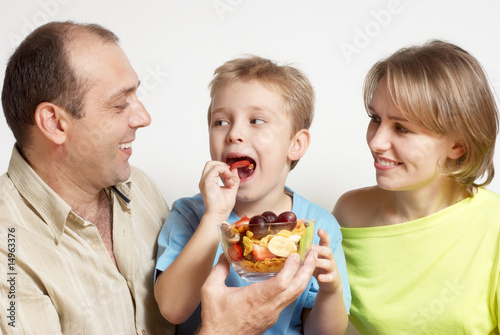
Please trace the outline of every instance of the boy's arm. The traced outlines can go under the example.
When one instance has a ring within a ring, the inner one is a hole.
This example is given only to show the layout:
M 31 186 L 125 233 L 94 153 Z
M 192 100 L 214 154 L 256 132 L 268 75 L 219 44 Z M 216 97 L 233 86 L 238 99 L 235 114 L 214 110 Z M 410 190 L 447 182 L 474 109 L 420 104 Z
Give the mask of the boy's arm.
M 200 183 L 200 188 L 205 204 L 206 210 L 196 230 L 177 258 L 164 270 L 155 283 L 154 294 L 162 315 L 171 323 L 178 324 L 186 321 L 200 303 L 200 289 L 211 270 L 217 252 L 219 241 L 217 224 L 227 219 L 233 208 L 239 183 L 237 171 L 231 172 L 226 164 L 219 162 L 208 162 L 204 169 Z M 218 186 L 219 176 L 223 179 L 226 186 Z
M 314 275 L 318 281 L 319 289 L 314 304 L 313 309 L 304 314 L 305 319 L 304 326 L 305 334 L 344 334 L 348 323 L 348 318 L 343 297 L 343 283 L 334 258 L 332 250 L 330 248 L 330 236 L 322 229 L 317 232 L 320 237 L 320 246 L 312 245 L 318 254 L 318 258 Z

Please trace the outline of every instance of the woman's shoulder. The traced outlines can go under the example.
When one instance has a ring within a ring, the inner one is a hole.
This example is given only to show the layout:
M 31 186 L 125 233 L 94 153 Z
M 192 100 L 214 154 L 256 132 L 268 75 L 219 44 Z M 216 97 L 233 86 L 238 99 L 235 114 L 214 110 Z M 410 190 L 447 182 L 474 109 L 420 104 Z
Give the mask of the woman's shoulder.
M 352 190 L 345 193 L 339 198 L 334 208 L 333 213 L 341 227 L 353 227 L 366 226 L 366 222 L 373 220 L 376 215 L 380 212 L 381 204 L 386 197 L 387 192 L 377 186 L 372 186 L 353 190 Z

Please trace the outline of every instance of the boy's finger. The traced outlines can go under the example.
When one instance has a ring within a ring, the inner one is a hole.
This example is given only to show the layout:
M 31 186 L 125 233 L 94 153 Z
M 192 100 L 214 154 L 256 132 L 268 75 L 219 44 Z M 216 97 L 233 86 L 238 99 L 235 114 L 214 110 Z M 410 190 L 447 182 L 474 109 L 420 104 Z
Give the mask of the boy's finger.
M 318 231 L 318 236 L 320 237 L 320 241 L 319 245 L 322 246 L 330 247 L 330 238 L 328 234 L 321 228 Z

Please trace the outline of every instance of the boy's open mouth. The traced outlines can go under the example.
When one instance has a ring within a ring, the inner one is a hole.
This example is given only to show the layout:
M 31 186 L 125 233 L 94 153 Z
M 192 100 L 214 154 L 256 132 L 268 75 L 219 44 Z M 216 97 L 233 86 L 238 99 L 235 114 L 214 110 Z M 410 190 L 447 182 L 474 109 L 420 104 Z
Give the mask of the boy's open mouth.
M 239 157 L 227 157 L 226 159 L 226 163 L 230 166 L 235 163 L 241 161 L 246 160 L 250 162 L 251 163 L 251 167 L 246 167 L 238 168 L 238 174 L 240 179 L 244 179 L 249 177 L 253 174 L 255 170 L 256 164 L 255 160 L 247 156 L 243 156 Z

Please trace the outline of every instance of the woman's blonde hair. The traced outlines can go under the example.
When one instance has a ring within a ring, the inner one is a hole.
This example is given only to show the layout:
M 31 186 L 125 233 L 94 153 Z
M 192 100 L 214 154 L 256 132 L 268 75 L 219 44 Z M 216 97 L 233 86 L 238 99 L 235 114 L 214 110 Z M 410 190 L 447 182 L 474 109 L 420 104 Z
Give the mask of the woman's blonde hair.
M 237 80 L 256 80 L 272 89 L 276 90 L 282 97 L 285 105 L 285 109 L 291 119 L 291 133 L 293 137 L 300 129 L 309 129 L 311 125 L 314 115 L 314 109 L 315 95 L 314 90 L 307 76 L 301 71 L 296 68 L 289 65 L 279 65 L 268 59 L 252 55 L 234 59 L 227 62 L 222 65 L 215 70 L 213 80 L 209 83 L 210 93 L 210 97 L 213 99 L 216 93 L 222 88 L 232 83 Z M 211 103 L 208 109 L 208 119 L 209 125 L 211 118 Z M 298 161 L 291 162 L 291 170 L 295 167 Z
M 390 94 L 395 105 L 409 121 L 420 126 L 433 133 L 453 138 L 465 149 L 464 155 L 456 160 L 449 160 L 443 170 L 448 176 L 454 179 L 471 193 L 473 186 L 483 186 L 490 183 L 494 175 L 493 157 L 496 137 L 498 130 L 498 112 L 494 96 L 485 73 L 477 60 L 463 49 L 450 43 L 434 40 L 420 46 L 413 46 L 401 49 L 387 58 L 380 61 L 373 66 L 365 78 L 364 89 L 364 101 L 366 109 L 381 78 L 386 77 Z M 483 176 L 485 180 L 479 184 L 475 182 Z

